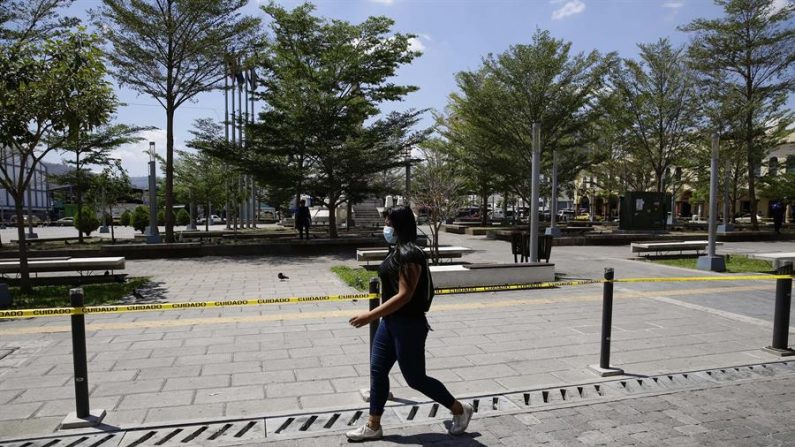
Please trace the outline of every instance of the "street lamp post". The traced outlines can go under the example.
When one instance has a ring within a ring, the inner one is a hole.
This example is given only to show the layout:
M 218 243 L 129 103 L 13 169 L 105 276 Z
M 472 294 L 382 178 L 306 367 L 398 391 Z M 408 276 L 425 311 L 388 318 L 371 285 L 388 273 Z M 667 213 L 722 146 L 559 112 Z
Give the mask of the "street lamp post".
M 156 189 L 155 164 L 156 157 L 155 142 L 149 142 L 149 147 L 148 154 L 150 158 L 149 165 L 149 191 L 150 213 L 150 225 L 146 229 L 146 237 L 147 243 L 160 243 L 161 239 L 159 234 L 157 220 Z
M 712 139 L 712 145 L 710 179 L 710 194 L 708 224 L 708 254 L 698 258 L 697 263 L 697 269 L 702 270 L 721 272 L 725 271 L 725 259 L 721 256 L 717 256 L 715 250 L 717 206 L 718 182 L 718 158 L 719 138 L 717 134 L 713 134 Z
M 557 237 L 561 236 L 561 232 L 560 228 L 556 226 L 556 220 L 558 209 L 558 171 L 557 173 L 558 165 L 558 155 L 557 151 L 553 151 L 552 181 L 550 221 L 550 226 L 546 229 L 545 234 Z
M 734 226 L 730 222 L 729 213 L 730 215 L 730 205 L 729 186 L 731 179 L 731 166 L 727 161 L 725 172 L 723 188 L 724 188 L 723 195 L 723 223 L 717 227 L 717 234 L 726 234 L 734 231 Z

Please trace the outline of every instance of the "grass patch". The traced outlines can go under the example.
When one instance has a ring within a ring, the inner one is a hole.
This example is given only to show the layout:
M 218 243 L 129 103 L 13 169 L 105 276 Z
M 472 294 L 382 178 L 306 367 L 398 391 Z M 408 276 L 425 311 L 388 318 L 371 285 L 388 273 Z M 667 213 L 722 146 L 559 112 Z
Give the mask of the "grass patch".
M 18 287 L 10 287 L 9 291 L 14 300 L 10 309 L 45 308 L 54 307 L 66 307 L 70 306 L 69 290 L 75 287 L 67 285 L 45 286 L 34 287 L 31 294 L 23 294 Z M 94 306 L 120 304 L 125 296 L 129 295 L 134 290 L 143 286 L 149 282 L 149 278 L 143 277 L 130 278 L 124 283 L 87 284 L 83 286 L 85 302 L 85 306 Z
M 769 273 L 774 270 L 770 262 L 761 260 L 753 259 L 740 255 L 730 255 L 726 263 L 726 273 Z M 690 258 L 668 259 L 652 259 L 651 262 L 667 265 L 692 269 L 697 269 L 697 258 L 692 257 Z
M 377 273 L 373 271 L 369 271 L 363 268 L 353 268 L 346 266 L 333 266 L 331 269 L 336 275 L 348 285 L 360 291 L 369 291 L 369 282 L 371 278 L 377 277 Z

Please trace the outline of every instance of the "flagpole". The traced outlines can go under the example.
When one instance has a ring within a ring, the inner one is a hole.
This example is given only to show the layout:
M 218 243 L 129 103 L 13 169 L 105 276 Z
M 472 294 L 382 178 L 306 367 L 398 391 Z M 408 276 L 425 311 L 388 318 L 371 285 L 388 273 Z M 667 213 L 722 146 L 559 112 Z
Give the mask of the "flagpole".
M 250 84 L 251 89 L 250 94 L 251 109 L 250 124 L 253 126 L 255 122 L 255 103 L 254 94 L 256 90 L 256 75 L 255 68 L 251 67 L 249 73 Z M 251 178 L 251 195 L 252 217 L 252 227 L 257 229 L 258 204 L 256 196 L 256 185 L 253 175 Z
M 227 144 L 230 142 L 229 131 L 229 86 L 228 77 L 231 71 L 228 63 L 225 60 L 224 95 L 225 93 L 225 120 L 224 124 L 225 130 L 225 140 Z M 225 208 L 225 215 L 226 229 L 230 229 L 230 216 L 229 209 L 230 211 L 229 192 L 229 184 L 227 176 L 225 176 L 225 199 L 226 203 Z M 207 210 L 206 215 L 207 223 L 211 217 L 210 210 Z M 228 170 L 228 165 L 224 161 L 224 171 Z

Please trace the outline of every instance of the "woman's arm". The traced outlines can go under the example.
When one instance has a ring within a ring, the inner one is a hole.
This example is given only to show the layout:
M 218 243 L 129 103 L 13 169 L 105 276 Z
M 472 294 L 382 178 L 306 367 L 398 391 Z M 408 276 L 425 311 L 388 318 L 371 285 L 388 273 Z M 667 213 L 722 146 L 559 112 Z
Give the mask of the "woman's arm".
M 364 312 L 350 319 L 349 322 L 352 326 L 359 328 L 379 318 L 392 314 L 409 302 L 413 295 L 419 281 L 421 270 L 421 265 L 414 263 L 409 263 L 400 269 L 399 278 L 399 288 L 398 293 L 371 311 Z

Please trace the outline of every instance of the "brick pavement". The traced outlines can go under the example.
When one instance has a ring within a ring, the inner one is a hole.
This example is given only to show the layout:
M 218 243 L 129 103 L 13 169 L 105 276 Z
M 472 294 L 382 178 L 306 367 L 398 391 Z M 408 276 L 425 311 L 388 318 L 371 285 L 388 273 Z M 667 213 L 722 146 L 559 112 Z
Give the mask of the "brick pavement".
M 106 422 L 118 426 L 259 415 L 361 405 L 357 390 L 367 385 L 367 331 L 349 328 L 347 318 L 365 307 L 360 303 L 318 303 L 236 309 L 89 316 L 88 348 L 92 407 L 110 410 Z M 586 287 L 438 297 L 430 316 L 433 329 L 428 344 L 428 368 L 459 396 L 595 380 L 586 366 L 598 361 L 601 287 Z M 651 374 L 770 361 L 775 358 L 758 349 L 770 342 L 769 317 L 772 313 L 772 282 L 757 284 L 624 284 L 616 287 L 612 363 L 634 374 Z M 73 405 L 70 346 L 65 319 L 54 318 L 0 323 L 0 348 L 19 347 L 0 362 L 0 438 L 51 433 Z M 282 258 L 264 256 L 248 258 L 214 258 L 128 262 L 132 274 L 151 274 L 158 285 L 151 298 L 177 300 L 350 293 L 329 269 L 332 264 L 356 265 L 354 260 L 336 257 Z M 552 251 L 557 270 L 571 277 L 598 277 L 605 266 L 614 266 L 619 277 L 642 276 L 699 275 L 703 273 L 629 260 L 629 247 L 557 247 Z M 512 262 L 507 243 L 447 234 L 443 242 L 473 246 L 471 261 Z M 396 395 L 409 399 L 419 398 L 395 371 L 392 381 Z M 756 313 L 747 316 L 740 304 L 753 300 Z M 275 279 L 279 270 L 291 277 L 288 282 Z M 727 310 L 721 314 L 711 312 L 712 307 Z M 771 248 L 757 243 L 763 251 Z
M 368 442 L 366 446 L 409 445 L 441 447 L 516 446 L 562 447 L 623 446 L 653 447 L 730 446 L 788 447 L 795 444 L 795 378 L 787 377 L 772 380 L 740 383 L 720 387 L 588 404 L 538 411 L 473 418 L 467 433 L 456 438 L 445 433 L 448 422 L 423 425 L 385 427 L 385 437 L 382 441 Z M 308 436 L 295 439 L 270 441 L 263 444 L 276 447 L 296 447 L 350 445 L 340 431 L 319 436 Z

